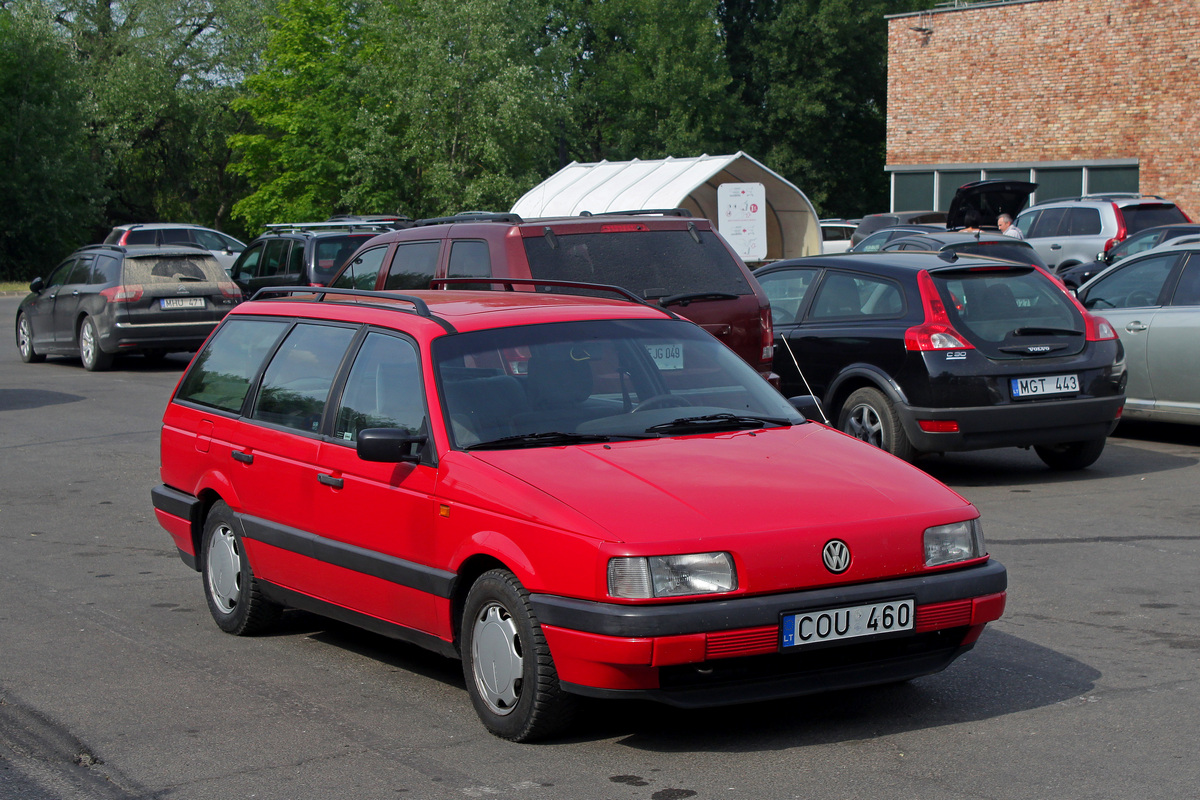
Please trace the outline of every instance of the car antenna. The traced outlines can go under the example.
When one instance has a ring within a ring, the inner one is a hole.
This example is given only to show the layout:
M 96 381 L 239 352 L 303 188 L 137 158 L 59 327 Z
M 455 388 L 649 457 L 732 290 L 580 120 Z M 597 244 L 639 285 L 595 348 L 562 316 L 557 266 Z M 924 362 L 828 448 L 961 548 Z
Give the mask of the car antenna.
M 808 393 L 813 399 L 825 425 L 831 425 L 829 420 L 820 401 L 812 391 L 810 386 L 789 343 L 786 335 L 782 335 L 781 338 L 803 382 Z

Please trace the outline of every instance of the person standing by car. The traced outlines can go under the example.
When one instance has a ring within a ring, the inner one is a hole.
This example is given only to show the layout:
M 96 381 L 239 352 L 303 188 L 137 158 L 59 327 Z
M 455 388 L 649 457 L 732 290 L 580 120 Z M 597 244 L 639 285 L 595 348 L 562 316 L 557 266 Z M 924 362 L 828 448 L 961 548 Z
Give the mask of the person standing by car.
M 1024 239 L 1024 236 L 1019 228 L 1013 224 L 1013 217 L 1007 213 L 1003 213 L 998 216 L 997 225 L 1002 234 L 1008 236 L 1018 239 Z

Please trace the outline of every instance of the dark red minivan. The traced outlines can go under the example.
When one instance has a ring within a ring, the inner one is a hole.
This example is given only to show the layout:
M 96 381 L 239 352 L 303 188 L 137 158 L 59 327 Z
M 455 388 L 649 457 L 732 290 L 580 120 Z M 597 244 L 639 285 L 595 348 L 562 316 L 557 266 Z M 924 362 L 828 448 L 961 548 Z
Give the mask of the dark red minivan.
M 361 246 L 330 285 L 338 288 L 402 290 L 427 289 L 433 279 L 502 277 L 614 285 L 691 320 L 725 343 L 766 378 L 771 372 L 773 337 L 768 298 L 744 263 L 707 219 L 693 218 L 683 209 L 647 213 L 629 212 L 526 220 L 512 213 L 473 213 L 417 221 L 410 226 L 378 236 Z M 489 288 L 489 283 L 449 285 L 450 289 Z

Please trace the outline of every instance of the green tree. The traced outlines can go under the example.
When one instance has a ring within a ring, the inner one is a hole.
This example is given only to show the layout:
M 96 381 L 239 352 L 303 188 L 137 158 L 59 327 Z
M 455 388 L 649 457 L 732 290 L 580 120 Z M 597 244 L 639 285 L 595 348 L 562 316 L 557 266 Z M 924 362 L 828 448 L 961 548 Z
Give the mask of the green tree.
M 103 154 L 109 165 L 107 221 L 112 222 L 170 219 L 225 227 L 234 198 L 244 191 L 241 181 L 225 169 L 231 158 L 226 138 L 247 125 L 247 118 L 230 105 L 242 77 L 258 53 L 257 14 L 269 10 L 274 0 L 48 0 L 58 27 L 70 41 L 82 72 L 90 103 L 89 125 L 103 145 Z
M 6 110 L 0 118 L 0 280 L 25 280 L 44 273 L 79 243 L 79 232 L 97 223 L 104 196 L 102 191 L 103 167 L 94 157 L 97 147 L 86 126 L 85 95 L 81 73 L 68 44 L 54 32 L 50 10 L 38 3 L 0 9 L 0 106 Z
M 368 145 L 354 155 L 364 180 L 350 196 L 377 206 L 391 200 L 395 207 L 415 215 L 444 214 L 466 209 L 505 209 L 524 191 L 543 178 L 552 164 L 556 115 L 555 98 L 545 73 L 538 68 L 536 49 L 546 9 L 535 4 L 490 0 L 415 0 L 392 7 L 390 19 L 376 17 L 374 27 L 386 58 L 372 59 L 385 67 L 375 76 L 385 102 L 373 120 L 360 113 Z M 391 174 L 377 172 L 370 164 L 391 160 Z M 386 152 L 389 133 L 396 150 Z M 404 25 L 394 22 L 402 14 Z
M 363 30 L 357 21 L 363 16 L 363 5 L 353 0 L 282 0 L 276 16 L 268 19 L 269 38 L 261 69 L 245 79 L 245 94 L 233 101 L 234 108 L 251 114 L 257 129 L 232 135 L 228 141 L 237 155 L 229 170 L 245 178 L 253 191 L 236 202 L 233 213 L 253 229 L 271 222 L 322 219 L 331 212 L 348 210 L 341 199 L 356 180 L 346 158 L 360 134 L 355 124 L 359 111 L 371 102 L 370 92 L 362 77 Z
M 717 4 L 711 0 L 661 0 L 657 4 L 636 0 L 568 0 L 562 4 L 563 24 L 559 34 L 570 54 L 562 82 L 566 89 L 569 117 L 566 125 L 567 151 L 572 159 L 586 161 L 697 155 L 723 146 L 735 108 L 729 89 L 730 80 Z

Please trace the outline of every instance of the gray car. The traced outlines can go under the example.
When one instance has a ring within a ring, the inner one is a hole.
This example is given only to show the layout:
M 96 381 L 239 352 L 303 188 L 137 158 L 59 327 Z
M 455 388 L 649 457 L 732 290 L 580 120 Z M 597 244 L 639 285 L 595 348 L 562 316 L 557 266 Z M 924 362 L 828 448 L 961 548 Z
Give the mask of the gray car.
M 1200 242 L 1178 245 L 1167 245 L 1121 261 L 1098 275 L 1080 289 L 1078 296 L 1085 307 L 1107 319 L 1116 330 L 1124 346 L 1128 369 L 1127 399 L 1123 417 L 1181 423 L 1200 424 Z
M 228 234 L 198 225 L 183 223 L 132 223 L 115 226 L 104 239 L 104 244 L 117 245 L 153 245 L 160 246 L 187 243 L 197 244 L 207 250 L 224 269 L 228 270 L 245 247 L 244 243 Z
M 1189 218 L 1174 203 L 1155 196 L 1132 194 L 1109 194 L 1057 199 L 1037 204 L 1020 213 L 1014 224 L 1053 270 L 1061 272 L 1075 265 L 1095 260 L 1098 252 L 1107 252 L 1130 235 L 1150 227 L 1190 222 Z

